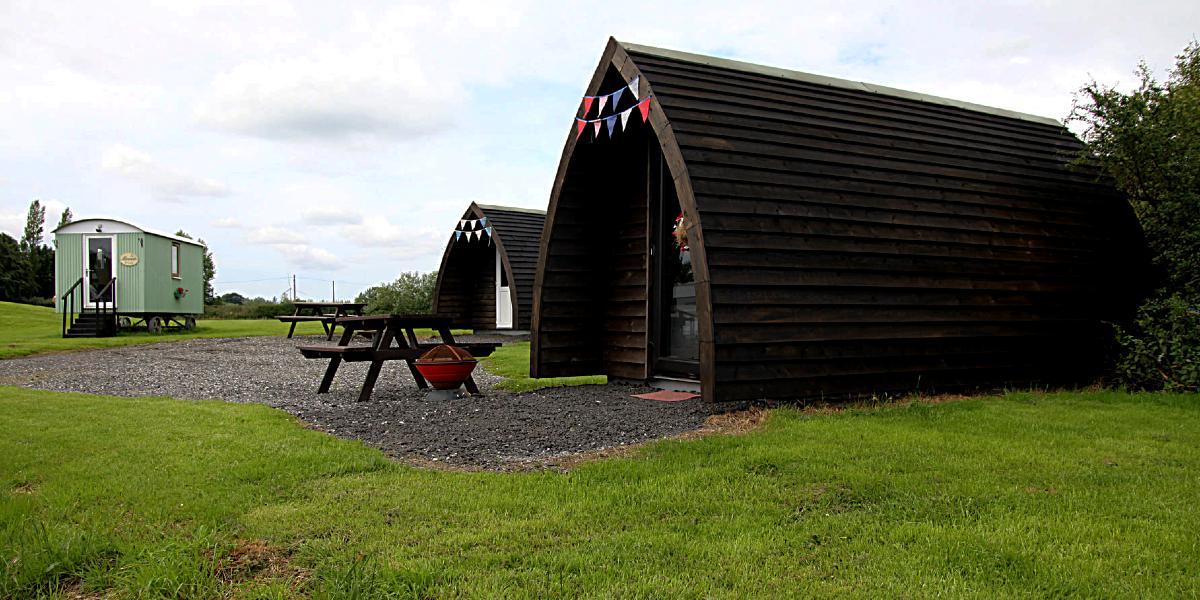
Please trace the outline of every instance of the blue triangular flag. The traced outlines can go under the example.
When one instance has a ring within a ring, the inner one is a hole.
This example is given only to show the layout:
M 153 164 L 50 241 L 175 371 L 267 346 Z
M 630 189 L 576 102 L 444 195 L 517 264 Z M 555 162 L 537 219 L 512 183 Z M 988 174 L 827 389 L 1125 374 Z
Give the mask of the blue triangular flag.
M 626 88 L 621 88 L 612 93 L 612 106 L 615 108 L 619 103 L 621 97 Z
M 460 240 L 462 236 L 463 232 L 460 230 L 455 230 L 454 232 L 456 241 Z
M 493 228 L 489 226 L 485 228 L 486 233 L 490 236 L 492 235 Z
M 606 118 L 605 119 L 605 123 L 607 128 L 608 134 L 610 138 L 613 136 L 615 128 L 616 122 L 619 116 L 617 113 Z
M 488 218 L 484 217 L 479 220 L 480 225 L 486 225 L 487 219 Z

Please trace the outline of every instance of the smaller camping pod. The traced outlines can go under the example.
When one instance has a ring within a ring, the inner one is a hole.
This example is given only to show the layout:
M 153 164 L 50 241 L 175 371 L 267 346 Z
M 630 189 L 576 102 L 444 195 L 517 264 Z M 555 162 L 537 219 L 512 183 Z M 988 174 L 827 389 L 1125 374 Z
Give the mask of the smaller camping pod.
M 433 301 L 433 312 L 454 315 L 456 326 L 481 330 L 529 330 L 532 312 L 532 291 L 538 257 L 538 251 L 545 215 L 544 211 L 472 203 L 455 225 L 446 247 L 438 274 Z
M 172 317 L 201 315 L 204 307 L 203 246 L 191 239 L 152 231 L 127 222 L 113 219 L 93 218 L 76 220 L 53 231 L 55 247 L 56 311 L 60 313 L 72 311 L 81 315 L 100 310 L 110 311 L 131 320 L 159 318 L 161 322 Z
M 1053 119 L 878 86 L 735 61 L 610 41 L 578 107 L 551 191 L 535 285 L 530 374 L 536 378 L 600 374 L 696 390 L 709 402 L 856 396 L 1086 381 L 1101 369 L 1105 322 L 1127 315 L 1139 296 L 1147 251 L 1127 202 L 1090 167 L 1074 164 L 1083 144 Z

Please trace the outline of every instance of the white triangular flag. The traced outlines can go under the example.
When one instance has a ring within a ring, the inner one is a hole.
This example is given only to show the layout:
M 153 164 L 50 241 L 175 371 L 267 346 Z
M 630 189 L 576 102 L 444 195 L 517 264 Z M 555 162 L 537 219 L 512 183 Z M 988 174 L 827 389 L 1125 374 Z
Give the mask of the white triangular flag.
M 476 239 L 480 239 L 481 235 L 481 231 L 477 230 L 476 230 L 472 232 L 475 238 Z
M 465 227 L 467 221 L 464 219 L 460 219 L 459 224 L 460 222 L 460 229 L 466 228 Z
M 594 130 L 594 136 L 598 137 L 600 131 L 601 125 L 601 120 L 597 120 L 593 122 Z
M 634 107 L 630 107 L 620 113 L 620 118 L 621 128 L 623 132 L 626 128 L 627 122 Z
M 603 111 L 608 99 L 608 96 L 601 96 L 599 99 L 599 107 L 597 113 L 598 117 Z
M 631 91 L 635 99 L 640 99 L 638 87 L 639 89 L 640 76 L 634 78 L 630 83 L 628 87 Z

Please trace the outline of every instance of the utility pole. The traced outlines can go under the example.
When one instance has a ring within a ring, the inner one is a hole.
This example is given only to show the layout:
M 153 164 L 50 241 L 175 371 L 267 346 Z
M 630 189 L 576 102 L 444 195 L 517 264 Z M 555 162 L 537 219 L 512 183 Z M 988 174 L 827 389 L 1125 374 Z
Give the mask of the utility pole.
M 331 302 L 336 302 L 336 281 L 331 281 Z
M 297 301 L 298 299 L 296 295 L 297 294 L 296 281 L 296 276 L 294 273 L 292 276 L 292 298 L 293 302 Z

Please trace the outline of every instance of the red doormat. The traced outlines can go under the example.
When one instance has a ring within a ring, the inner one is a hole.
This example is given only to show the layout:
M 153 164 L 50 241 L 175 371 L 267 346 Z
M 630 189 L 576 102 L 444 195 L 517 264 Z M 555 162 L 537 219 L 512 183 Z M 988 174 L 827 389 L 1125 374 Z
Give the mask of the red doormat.
M 677 402 L 699 397 L 699 394 L 687 392 L 681 392 L 665 390 L 661 390 L 652 393 L 638 394 L 631 396 L 635 398 L 667 402 Z

